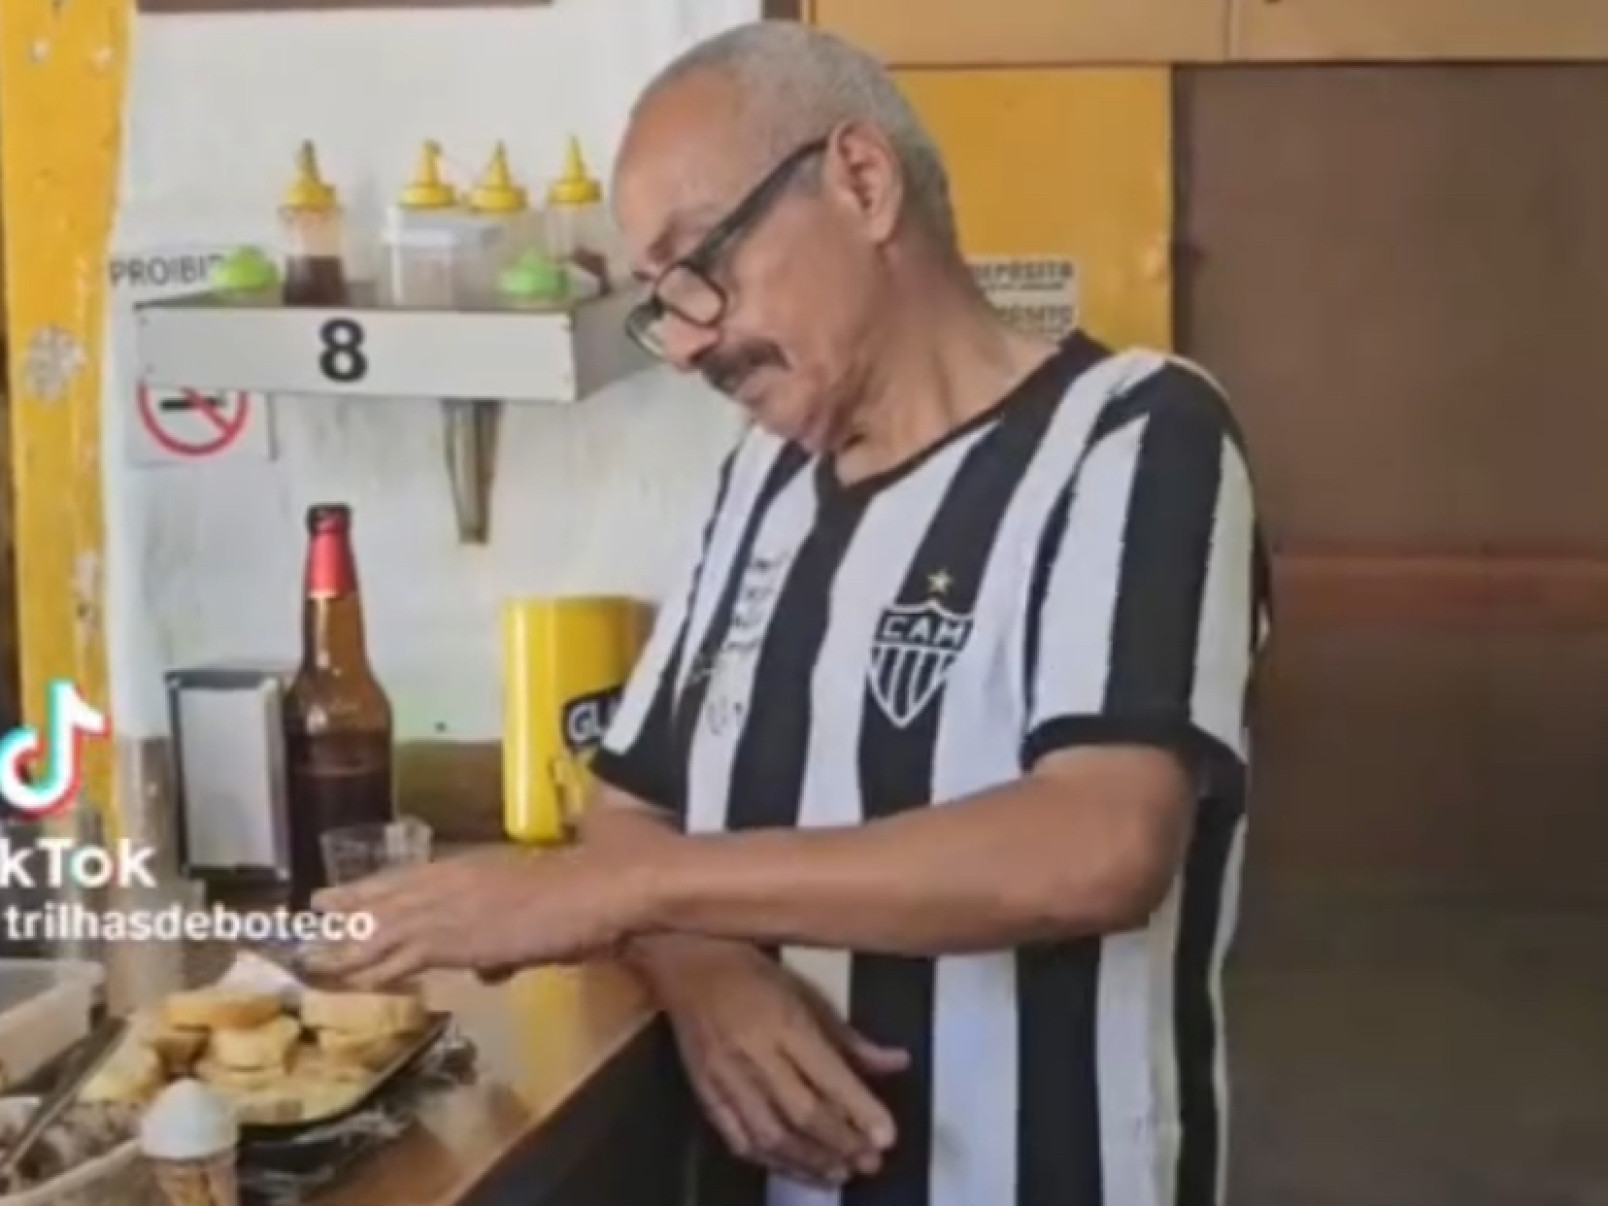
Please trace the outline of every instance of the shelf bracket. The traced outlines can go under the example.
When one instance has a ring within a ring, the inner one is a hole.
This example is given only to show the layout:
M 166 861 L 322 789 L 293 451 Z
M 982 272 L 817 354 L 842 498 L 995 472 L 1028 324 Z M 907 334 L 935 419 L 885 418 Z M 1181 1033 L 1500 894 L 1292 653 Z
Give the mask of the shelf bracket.
M 497 437 L 503 403 L 498 400 L 472 399 L 446 399 L 441 402 L 446 465 L 460 543 L 484 544 L 489 540 L 491 500 L 496 463 Z

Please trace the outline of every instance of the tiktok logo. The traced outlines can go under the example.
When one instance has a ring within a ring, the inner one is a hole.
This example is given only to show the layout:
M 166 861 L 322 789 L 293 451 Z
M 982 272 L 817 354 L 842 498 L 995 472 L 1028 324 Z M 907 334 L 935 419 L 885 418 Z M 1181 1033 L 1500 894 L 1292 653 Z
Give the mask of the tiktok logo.
M 18 727 L 0 739 L 0 797 L 16 809 L 36 817 L 46 817 L 62 811 L 72 803 L 82 783 L 84 738 L 108 736 L 110 728 L 107 718 L 85 701 L 71 682 L 60 678 L 51 682 L 47 693 L 44 737 L 32 727 Z M 33 770 L 31 783 L 28 768 Z

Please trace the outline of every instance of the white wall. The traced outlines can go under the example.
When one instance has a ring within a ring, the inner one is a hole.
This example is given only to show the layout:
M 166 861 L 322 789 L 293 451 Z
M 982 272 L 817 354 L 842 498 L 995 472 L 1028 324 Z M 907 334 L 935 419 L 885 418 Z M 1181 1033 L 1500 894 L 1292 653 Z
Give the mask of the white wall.
M 119 381 L 130 351 L 115 330 L 108 353 L 104 458 L 108 517 L 107 593 L 114 724 L 128 738 L 165 732 L 161 672 L 177 664 L 296 656 L 303 508 L 316 500 L 351 502 L 374 661 L 396 707 L 399 736 L 483 739 L 499 733 L 497 603 L 508 594 L 592 590 L 655 594 L 693 526 L 736 424 L 732 410 L 695 383 L 653 373 L 572 409 L 505 406 L 490 546 L 459 546 L 443 464 L 439 410 L 429 402 L 279 399 L 274 411 L 279 456 L 272 462 L 228 460 L 186 468 L 134 468 L 126 453 L 132 405 Z M 632 96 L 652 71 L 689 42 L 757 14 L 757 0 L 557 0 L 548 8 L 140 18 L 135 34 L 115 250 L 142 251 L 168 245 L 269 240 L 296 143 L 309 136 L 363 226 L 410 173 L 421 138 L 438 138 L 465 172 L 476 170 L 496 139 L 506 139 L 523 176 L 545 178 L 558 168 L 566 134 L 577 133 L 604 179 Z

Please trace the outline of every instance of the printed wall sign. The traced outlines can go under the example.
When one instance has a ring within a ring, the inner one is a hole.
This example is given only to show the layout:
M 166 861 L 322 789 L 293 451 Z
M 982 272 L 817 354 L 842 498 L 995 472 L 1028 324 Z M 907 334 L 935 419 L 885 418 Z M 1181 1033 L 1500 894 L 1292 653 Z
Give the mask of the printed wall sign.
M 1064 257 L 980 257 L 969 260 L 974 275 L 994 306 L 1003 313 L 1011 325 L 1024 332 L 1055 338 L 1063 337 L 1075 327 L 1077 320 L 1077 283 L 1075 263 Z

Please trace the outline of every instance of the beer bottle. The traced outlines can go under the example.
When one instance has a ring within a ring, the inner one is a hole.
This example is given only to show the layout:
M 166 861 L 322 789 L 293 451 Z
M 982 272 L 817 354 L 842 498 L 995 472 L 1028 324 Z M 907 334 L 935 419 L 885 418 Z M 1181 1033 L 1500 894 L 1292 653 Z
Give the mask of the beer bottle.
M 308 543 L 303 601 L 301 662 L 285 701 L 291 908 L 305 908 L 312 893 L 326 882 L 319 835 L 335 827 L 390 821 L 394 816 L 392 760 L 392 715 L 389 701 L 370 668 L 366 650 L 362 607 L 350 537 L 352 515 L 348 506 L 325 504 L 312 506 L 307 513 Z

